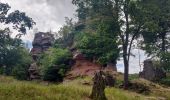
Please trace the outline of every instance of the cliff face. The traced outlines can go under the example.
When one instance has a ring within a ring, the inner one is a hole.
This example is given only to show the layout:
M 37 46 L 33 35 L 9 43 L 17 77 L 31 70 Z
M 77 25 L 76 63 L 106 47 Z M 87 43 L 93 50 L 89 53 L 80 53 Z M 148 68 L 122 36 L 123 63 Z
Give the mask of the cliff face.
M 31 49 L 31 54 L 33 58 L 34 61 L 36 61 L 39 54 L 40 54 L 45 51 L 49 48 L 51 47 L 54 42 L 54 37 L 52 33 L 51 35 L 48 31 L 47 33 L 39 32 L 40 33 L 36 33 L 32 44 L 33 46 L 32 51 Z
M 30 79 L 38 79 L 40 78 L 39 69 L 36 63 L 39 56 L 39 55 L 48 49 L 52 46 L 54 42 L 54 37 L 52 33 L 51 35 L 48 31 L 47 33 L 41 32 L 37 32 L 39 33 L 36 33 L 32 44 L 33 46 L 33 47 L 30 53 L 32 57 L 33 61 L 33 62 L 30 67 L 29 69 Z
M 108 63 L 106 67 L 103 67 L 99 64 L 93 61 L 91 61 L 85 58 L 83 54 L 77 50 L 73 51 L 72 50 L 73 57 L 73 61 L 75 62 L 71 68 L 71 70 L 67 73 L 66 78 L 67 79 L 74 79 L 75 77 L 84 76 L 94 76 L 96 72 L 100 72 L 98 71 L 102 70 L 106 72 L 108 72 L 112 74 L 115 74 L 117 71 L 116 65 L 111 63 Z

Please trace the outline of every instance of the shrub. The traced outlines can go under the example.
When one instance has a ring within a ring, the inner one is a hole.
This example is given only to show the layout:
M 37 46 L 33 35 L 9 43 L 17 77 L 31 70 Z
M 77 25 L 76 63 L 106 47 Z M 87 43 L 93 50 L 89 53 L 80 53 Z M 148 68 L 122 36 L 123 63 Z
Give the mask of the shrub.
M 70 52 L 66 49 L 62 49 L 58 48 L 59 49 L 53 48 L 51 48 L 41 56 L 39 64 L 41 65 L 41 72 L 43 80 L 48 81 L 62 81 L 63 78 L 66 72 L 70 67 L 69 68 L 70 64 L 69 66 L 70 63 L 69 63 L 72 57 Z
M 16 79 L 21 80 L 27 80 L 29 75 L 28 68 L 29 70 L 29 66 L 31 63 L 31 56 L 30 56 L 28 51 L 26 49 L 22 48 L 18 49 L 19 54 L 20 52 L 20 57 L 18 61 L 18 64 L 14 65 L 14 67 L 12 67 L 12 74 Z
M 165 85 L 170 86 L 170 78 L 163 78 L 165 79 L 161 79 L 160 82 L 161 84 Z
M 52 66 L 51 67 L 47 67 L 49 68 L 45 70 L 43 80 L 48 81 L 55 81 L 59 82 L 63 81 L 63 75 L 58 72 L 62 69 L 57 68 L 59 67 L 57 66 L 58 67 Z
M 19 80 L 27 80 L 29 76 L 29 71 L 28 73 L 29 66 L 27 65 L 18 65 L 14 67 L 12 73 L 14 77 L 15 78 Z
M 166 72 L 170 72 L 170 52 L 167 52 L 161 55 L 162 57 L 163 63 L 163 67 Z

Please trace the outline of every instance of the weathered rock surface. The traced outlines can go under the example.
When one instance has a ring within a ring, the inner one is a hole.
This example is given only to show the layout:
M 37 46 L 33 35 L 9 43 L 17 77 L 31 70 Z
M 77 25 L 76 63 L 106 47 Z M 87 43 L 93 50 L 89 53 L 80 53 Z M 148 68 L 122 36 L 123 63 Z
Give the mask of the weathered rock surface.
M 50 48 L 54 42 L 54 38 L 53 34 L 52 34 L 48 32 L 46 33 L 42 32 L 38 32 L 40 33 L 36 33 L 32 44 L 33 46 L 33 47 L 30 53 L 31 53 L 33 61 L 33 62 L 30 67 L 29 69 L 30 79 L 39 79 L 40 77 L 39 70 L 37 65 L 36 62 L 40 54 Z
M 31 81 L 33 79 L 39 79 L 40 77 L 38 67 L 36 63 L 34 63 L 36 62 L 32 63 L 29 69 L 30 77 Z
M 99 70 L 103 70 L 104 71 L 112 74 L 116 72 L 117 70 L 116 65 L 111 63 L 107 63 L 109 64 L 104 68 L 101 67 L 101 65 L 95 62 L 89 60 L 85 58 L 85 57 L 81 52 L 74 49 L 75 50 L 69 50 L 71 51 L 73 55 L 73 59 L 74 63 L 72 66 L 71 71 L 68 72 L 66 76 L 66 79 L 73 79 L 80 76 L 94 76 L 96 72 L 101 71 Z M 113 87 L 113 84 L 109 82 L 108 84 L 112 84 Z M 109 78 L 108 78 L 109 80 L 111 79 Z
M 36 33 L 32 44 L 33 46 L 32 50 L 31 51 L 31 55 L 33 56 L 37 56 L 48 49 L 49 48 L 51 47 L 54 42 L 54 37 L 52 33 L 51 35 L 48 31 L 47 33 L 39 32 L 40 33 Z
M 139 73 L 141 74 L 139 74 L 141 78 L 143 78 L 151 81 L 155 81 L 160 79 L 166 77 L 166 74 L 162 69 L 155 66 L 153 64 L 152 60 L 148 59 L 149 60 L 145 60 L 144 63 L 144 68 L 142 72 Z

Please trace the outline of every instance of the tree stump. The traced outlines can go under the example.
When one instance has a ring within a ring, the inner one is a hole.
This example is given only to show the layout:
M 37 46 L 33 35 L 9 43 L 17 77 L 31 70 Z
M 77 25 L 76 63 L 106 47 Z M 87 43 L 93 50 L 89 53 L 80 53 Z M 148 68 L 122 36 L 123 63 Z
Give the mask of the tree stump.
M 91 95 L 90 96 L 91 99 L 96 100 L 107 100 L 106 95 L 105 97 L 105 92 L 104 91 L 106 86 L 105 85 L 105 78 L 103 77 L 105 77 L 103 72 L 102 71 L 98 71 L 100 72 L 95 73 L 95 75 L 93 79 L 94 82 Z

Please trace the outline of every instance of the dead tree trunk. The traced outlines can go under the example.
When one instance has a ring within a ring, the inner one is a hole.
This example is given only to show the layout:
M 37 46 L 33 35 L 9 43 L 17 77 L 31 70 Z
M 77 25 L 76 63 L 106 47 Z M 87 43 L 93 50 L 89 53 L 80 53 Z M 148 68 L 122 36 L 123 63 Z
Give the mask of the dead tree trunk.
M 94 82 L 91 95 L 90 96 L 91 99 L 96 100 L 107 100 L 107 98 L 106 98 L 104 90 L 105 90 L 105 81 L 104 74 L 101 70 L 100 72 L 95 73 L 95 75 L 93 79 Z

